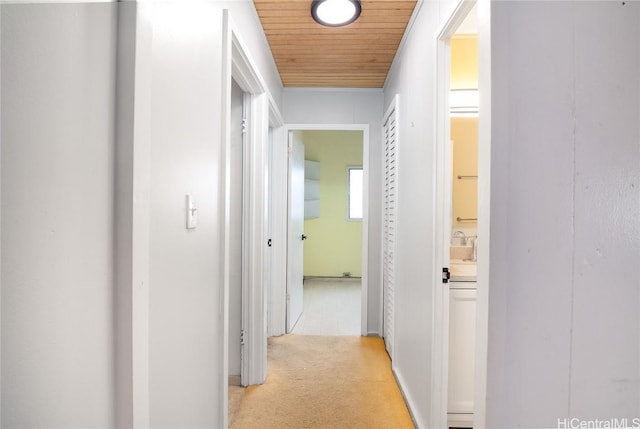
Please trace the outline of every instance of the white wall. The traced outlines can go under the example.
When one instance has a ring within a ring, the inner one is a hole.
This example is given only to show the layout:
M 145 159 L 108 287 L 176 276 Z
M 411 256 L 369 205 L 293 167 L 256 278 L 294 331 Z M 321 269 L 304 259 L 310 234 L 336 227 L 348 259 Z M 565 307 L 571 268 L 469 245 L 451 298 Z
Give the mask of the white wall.
M 152 427 L 219 427 L 223 412 L 222 388 L 227 382 L 219 371 L 223 341 L 220 337 L 223 283 L 224 207 L 224 157 L 221 132 L 222 96 L 222 9 L 228 7 L 242 37 L 276 100 L 280 99 L 280 85 L 273 62 L 265 52 L 268 48 L 250 1 L 221 2 L 154 2 L 149 19 L 152 23 L 151 72 L 151 105 L 150 272 L 150 356 L 149 360 L 150 396 L 150 421 Z M 190 231 L 185 230 L 185 195 L 188 191 L 194 196 L 198 210 L 198 228 Z
M 60 4 L 54 5 L 1 5 L 2 114 L 1 118 L 2 196 L 2 423 L 2 427 L 50 428 L 55 427 L 114 427 L 114 320 L 113 315 L 114 253 L 114 141 L 116 16 L 116 4 Z
M 197 2 L 180 5 L 170 2 L 154 4 L 151 18 L 153 36 L 151 50 L 151 149 L 149 275 L 149 345 L 150 419 L 151 427 L 213 427 L 221 410 L 215 406 L 222 401 L 216 384 L 225 382 L 218 373 L 222 343 L 216 334 L 219 321 L 222 262 L 221 244 L 222 240 L 220 196 L 222 192 L 220 170 L 222 155 L 216 125 L 220 119 L 220 27 L 204 23 L 222 22 L 221 10 L 213 5 Z M 192 194 L 198 211 L 198 228 L 187 231 L 185 223 L 185 196 L 188 192 Z
M 381 232 L 382 188 L 381 168 L 382 160 L 381 133 L 383 110 L 382 100 L 383 95 L 381 90 L 335 89 L 296 89 L 290 88 L 283 91 L 284 121 L 288 124 L 369 124 L 369 160 L 371 183 L 369 202 L 369 227 L 368 320 L 367 333 L 381 334 Z
M 640 318 L 637 310 L 640 299 L 640 272 L 636 261 L 640 252 L 640 33 L 640 4 L 633 2 L 492 2 L 492 112 L 490 274 L 487 415 L 486 428 L 557 427 L 559 418 L 607 419 L 640 416 Z M 428 427 L 431 344 L 431 292 L 425 279 L 438 277 L 429 263 L 437 246 L 428 227 L 433 221 L 433 176 L 435 39 L 440 28 L 437 17 L 446 17 L 453 5 L 425 1 L 385 88 L 385 104 L 399 92 L 400 110 L 397 309 L 395 369 L 419 427 Z M 409 181 L 415 188 L 402 186 Z
M 276 103 L 281 102 L 281 84 L 251 1 L 195 1 L 141 2 L 137 9 L 128 5 L 118 24 L 115 16 L 126 7 L 116 3 L 61 5 L 2 5 L 2 367 L 2 427 L 113 427 L 117 426 L 188 427 L 221 427 L 223 420 L 223 393 L 228 381 L 222 378 L 223 343 L 222 328 L 224 197 L 222 130 L 222 9 L 228 8 Z M 185 230 L 185 194 L 193 193 L 198 207 L 199 227 L 193 231 Z M 116 86 L 116 38 L 120 46 Z M 117 156 L 114 134 L 117 129 Z
M 640 3 L 598 1 L 594 2 L 494 2 L 492 14 L 492 137 L 491 259 L 487 402 L 487 427 L 557 427 L 557 418 L 608 419 L 640 416 L 640 312 L 640 272 L 638 266 L 640 246 Z
M 427 427 L 430 414 L 430 392 L 432 356 L 433 300 L 434 287 L 443 287 L 437 282 L 439 267 L 434 267 L 435 250 L 440 246 L 434 230 L 435 217 L 435 136 L 436 120 L 435 116 L 436 40 L 444 20 L 451 12 L 455 2 L 424 2 L 415 17 L 415 21 L 396 57 L 384 89 L 385 108 L 395 95 L 399 94 L 398 182 L 396 278 L 395 313 L 395 340 L 393 368 L 405 394 L 415 420 L 419 427 Z

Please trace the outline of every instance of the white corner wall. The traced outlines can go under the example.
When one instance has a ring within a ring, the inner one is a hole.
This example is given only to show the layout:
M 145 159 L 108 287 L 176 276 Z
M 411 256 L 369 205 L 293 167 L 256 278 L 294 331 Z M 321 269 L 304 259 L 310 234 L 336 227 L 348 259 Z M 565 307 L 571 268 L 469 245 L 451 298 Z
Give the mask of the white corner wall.
M 558 419 L 573 418 L 591 420 L 630 419 L 640 417 L 640 273 L 638 262 L 640 251 L 640 2 L 583 1 L 579 2 L 492 2 L 492 142 L 491 253 L 487 403 L 487 428 L 558 427 Z
M 1 4 L 2 99 L 1 134 L 2 252 L 2 388 L 1 427 L 162 427 L 169 428 L 222 427 L 225 413 L 223 395 L 228 380 L 222 378 L 223 271 L 224 193 L 222 119 L 222 15 L 227 7 L 277 106 L 282 102 L 282 85 L 251 1 L 76 2 L 72 4 Z M 192 193 L 197 203 L 199 227 L 191 232 L 185 229 L 185 194 Z
M 1 159 L 2 228 L 1 253 L 2 316 L 1 427 L 27 427 L 32 428 L 75 427 L 114 428 L 114 319 L 113 314 L 114 254 L 114 141 L 116 21 L 116 5 L 112 3 L 92 4 L 5 4 L 1 5 Z
M 369 124 L 369 159 L 370 173 L 369 214 L 368 227 L 369 231 L 368 290 L 368 305 L 367 309 L 368 321 L 367 332 L 373 334 L 381 334 L 381 279 L 382 177 L 382 137 L 383 95 L 382 90 L 336 89 L 288 88 L 283 91 L 284 121 L 289 124 Z

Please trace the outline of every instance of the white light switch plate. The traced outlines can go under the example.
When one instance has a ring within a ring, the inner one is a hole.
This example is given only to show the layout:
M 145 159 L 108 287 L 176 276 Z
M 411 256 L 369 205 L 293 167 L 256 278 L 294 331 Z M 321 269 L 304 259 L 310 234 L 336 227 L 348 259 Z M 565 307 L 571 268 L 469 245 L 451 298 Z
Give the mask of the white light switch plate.
M 195 202 L 191 194 L 187 194 L 186 198 L 187 200 L 187 218 L 186 229 L 195 229 L 197 225 L 197 209 L 195 205 Z

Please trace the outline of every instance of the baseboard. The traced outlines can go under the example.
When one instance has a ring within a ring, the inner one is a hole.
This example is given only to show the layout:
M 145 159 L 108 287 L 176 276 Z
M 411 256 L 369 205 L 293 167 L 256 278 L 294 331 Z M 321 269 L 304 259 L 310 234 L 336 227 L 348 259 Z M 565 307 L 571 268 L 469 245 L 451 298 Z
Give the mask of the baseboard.
M 228 378 L 228 384 L 234 386 L 241 386 L 241 376 L 239 375 L 229 375 Z
M 334 277 L 330 276 L 306 276 L 302 279 L 305 280 L 323 280 L 335 282 L 336 281 L 361 281 L 361 277 L 355 277 L 349 276 L 351 277 L 337 276 Z
M 405 384 L 404 379 L 396 370 L 392 364 L 392 373 L 408 408 L 410 416 L 414 425 L 416 429 L 425 428 L 428 426 L 424 425 L 419 421 L 414 410 L 417 410 L 416 404 L 415 402 L 405 389 L 406 384 Z
M 473 428 L 473 414 L 447 414 L 447 423 L 448 427 L 453 428 Z

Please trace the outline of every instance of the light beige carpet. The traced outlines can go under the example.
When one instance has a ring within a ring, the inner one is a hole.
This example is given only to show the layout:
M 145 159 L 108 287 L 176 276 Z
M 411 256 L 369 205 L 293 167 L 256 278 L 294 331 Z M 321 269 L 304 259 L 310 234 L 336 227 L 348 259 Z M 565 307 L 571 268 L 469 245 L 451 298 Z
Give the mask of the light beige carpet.
M 241 403 L 245 393 L 246 388 L 236 385 L 231 385 L 230 383 L 229 388 L 228 396 L 229 406 L 229 423 L 231 427 L 234 424 L 237 414 L 240 408 Z
M 268 354 L 268 377 L 264 385 L 248 387 L 231 427 L 235 429 L 337 428 L 398 429 L 414 427 L 406 406 L 391 371 L 390 361 L 380 338 L 288 335 L 269 339 Z

